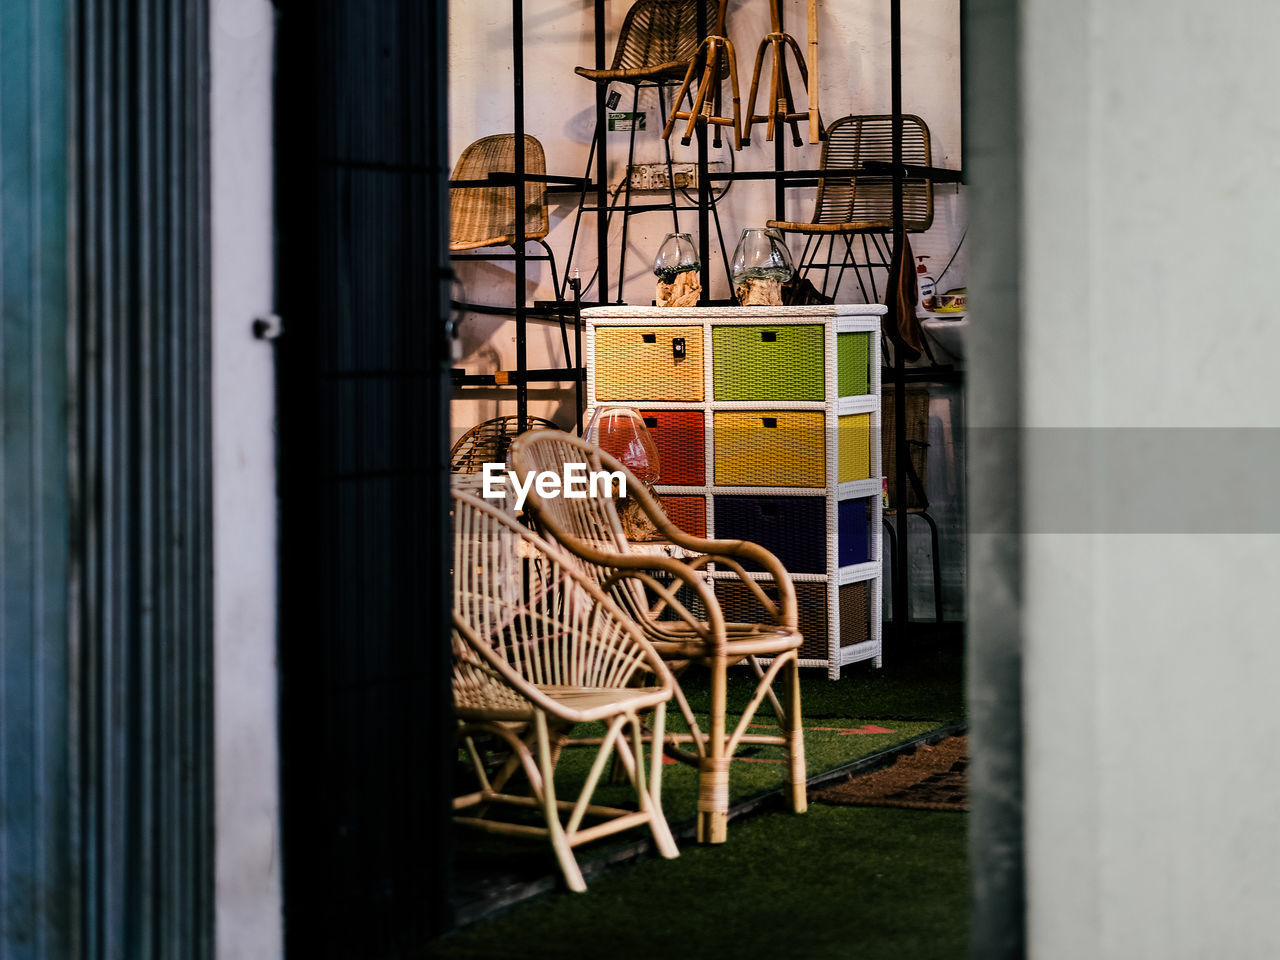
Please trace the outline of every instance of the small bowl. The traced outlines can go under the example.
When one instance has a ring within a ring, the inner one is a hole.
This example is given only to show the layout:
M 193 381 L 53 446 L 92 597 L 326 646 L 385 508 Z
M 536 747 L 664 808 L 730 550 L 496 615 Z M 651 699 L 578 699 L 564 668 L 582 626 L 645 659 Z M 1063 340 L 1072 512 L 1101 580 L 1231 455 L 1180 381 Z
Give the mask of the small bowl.
M 967 289 L 960 288 L 934 297 L 932 311 L 936 313 L 959 313 L 967 310 Z

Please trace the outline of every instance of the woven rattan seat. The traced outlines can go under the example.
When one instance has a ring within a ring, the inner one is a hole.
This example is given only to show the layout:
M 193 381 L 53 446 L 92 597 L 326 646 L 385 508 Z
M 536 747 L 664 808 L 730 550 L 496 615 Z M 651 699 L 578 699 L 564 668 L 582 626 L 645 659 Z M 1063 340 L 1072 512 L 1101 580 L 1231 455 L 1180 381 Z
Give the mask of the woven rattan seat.
M 785 771 L 789 803 L 797 813 L 806 810 L 806 781 L 797 653 L 801 643 L 794 584 L 775 556 L 756 544 L 740 541 L 713 541 L 691 536 L 673 526 L 650 491 L 619 461 L 581 439 L 568 434 L 545 431 L 524 434 L 511 445 L 512 464 L 518 475 L 547 470 L 561 472 L 565 463 L 584 463 L 588 472 L 620 472 L 626 479 L 626 497 L 645 513 L 660 535 L 685 553 L 684 560 L 633 549 L 626 538 L 616 499 L 609 497 L 542 497 L 532 488 L 526 504 L 541 530 L 570 552 L 638 626 L 656 651 L 678 672 L 697 662 L 710 670 L 710 714 L 705 732 L 677 687 L 676 697 L 690 733 L 668 735 L 667 753 L 699 769 L 698 838 L 700 842 L 722 842 L 726 839 L 731 758 L 742 743 L 765 743 L 782 747 L 786 754 Z M 740 585 L 755 599 L 762 614 L 759 623 L 726 623 L 718 598 L 721 583 Z M 743 661 L 753 667 L 753 691 L 732 729 L 727 724 L 728 667 Z M 767 698 L 777 715 L 782 735 L 747 733 L 759 705 Z M 756 575 L 747 574 L 744 564 L 763 570 L 777 591 L 777 602 L 772 601 Z M 718 585 L 713 589 L 704 578 L 708 564 L 715 564 Z M 784 687 L 785 709 L 772 687 L 780 678 Z M 770 658 L 766 668 L 758 658 Z
M 629 84 L 648 83 L 679 83 L 697 52 L 699 42 L 697 26 L 698 13 L 696 0 L 638 0 L 628 11 L 621 27 L 611 66 L 605 70 L 579 66 L 574 69 L 577 74 L 598 83 L 620 82 Z M 714 0 L 703 0 L 708 24 L 713 23 L 716 10 Z
M 454 444 L 451 450 L 451 473 L 481 473 L 485 463 L 504 463 L 510 446 L 517 434 L 519 426 L 519 416 L 508 415 L 487 420 L 470 428 Z M 525 416 L 526 430 L 549 429 L 560 429 L 555 423 L 539 417 Z
M 827 282 L 832 269 L 838 266 L 840 276 L 851 265 L 863 284 L 859 267 L 888 267 L 887 243 L 882 250 L 880 238 L 893 230 L 893 182 L 889 173 L 861 173 L 851 178 L 822 177 L 818 183 L 813 216 L 810 221 L 769 220 L 768 226 L 808 236 L 797 268 L 803 275 L 814 269 L 825 270 L 822 293 L 828 295 Z M 820 162 L 821 169 L 865 169 L 868 162 L 892 162 L 893 115 L 851 115 L 835 120 L 827 129 Z M 908 232 L 928 231 L 933 219 L 933 192 L 930 180 L 910 177 L 903 180 L 903 225 Z M 902 115 L 902 163 L 910 165 L 931 166 L 930 136 L 926 123 L 916 115 Z M 852 248 L 852 236 L 862 235 L 864 259 L 859 264 Z M 843 238 L 845 251 L 839 261 L 833 258 L 836 236 Z M 869 297 L 864 284 L 863 295 L 871 303 L 880 299 L 873 280 Z M 827 261 L 818 260 L 823 238 L 828 239 Z M 878 260 L 873 259 L 865 241 L 870 237 Z M 835 298 L 840 282 L 839 276 L 829 295 Z
M 661 855 L 674 858 L 678 852 L 661 808 L 661 750 L 653 747 L 649 765 L 644 760 L 642 713 L 652 714 L 652 738 L 661 745 L 665 728 L 665 708 L 675 689 L 671 673 L 639 630 L 572 558 L 482 499 L 454 491 L 453 634 L 453 695 L 459 738 L 477 784 L 454 798 L 455 821 L 493 833 L 548 837 L 569 887 L 581 893 L 586 887 L 572 847 L 631 827 L 648 825 Z M 595 747 L 596 757 L 575 801 L 557 800 L 555 778 L 557 759 L 575 724 L 603 722 L 604 737 L 578 743 Z M 615 755 L 635 792 L 637 810 L 605 806 L 590 802 L 611 754 Z M 498 817 L 497 810 L 540 811 L 545 827 Z M 518 771 L 524 774 L 529 792 L 516 793 L 509 786 Z

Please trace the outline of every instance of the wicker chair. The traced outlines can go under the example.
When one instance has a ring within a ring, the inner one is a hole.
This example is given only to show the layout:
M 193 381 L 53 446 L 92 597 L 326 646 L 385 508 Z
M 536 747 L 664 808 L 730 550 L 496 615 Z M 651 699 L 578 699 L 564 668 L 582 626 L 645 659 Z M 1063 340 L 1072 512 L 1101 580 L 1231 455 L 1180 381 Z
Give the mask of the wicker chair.
M 632 550 L 624 534 L 615 500 L 608 496 L 544 498 L 533 488 L 526 503 L 540 528 L 582 561 L 584 566 L 642 630 L 659 654 L 679 673 L 695 662 L 710 669 L 711 705 L 708 730 L 704 732 L 678 687 L 675 695 L 691 733 L 667 735 L 668 754 L 697 766 L 700 774 L 697 825 L 698 841 L 716 843 L 726 840 L 731 757 L 743 742 L 780 745 L 787 754 L 786 777 L 790 804 L 797 813 L 806 810 L 806 781 L 798 667 L 799 635 L 794 585 L 778 559 L 759 545 L 742 541 L 713 541 L 690 536 L 674 526 L 645 487 L 619 461 L 570 434 L 525 433 L 512 445 L 512 463 L 518 474 L 544 470 L 562 471 L 566 463 L 585 463 L 588 472 L 619 472 L 626 480 L 626 495 L 635 501 L 664 538 L 687 553 L 687 560 Z M 717 581 L 746 590 L 765 614 L 762 623 L 726 623 L 716 592 L 707 581 L 707 565 L 715 564 Z M 728 667 L 747 660 L 755 671 L 753 696 L 731 731 L 727 725 Z M 760 704 L 767 696 L 779 720 L 781 735 L 746 733 Z M 775 603 L 743 564 L 755 565 L 771 577 L 779 598 Z M 784 677 L 786 709 L 772 689 L 776 679 Z M 770 657 L 767 669 L 757 660 Z M 693 752 L 675 745 L 692 744 Z
M 698 50 L 698 2 L 704 7 L 708 25 L 714 22 L 716 11 L 715 0 L 637 0 L 628 11 L 622 24 L 610 67 L 601 70 L 578 65 L 574 72 L 598 85 L 617 83 L 630 85 L 633 89 L 632 115 L 638 112 L 640 88 L 655 87 L 663 128 L 667 123 L 666 87 L 678 85 Z M 668 140 L 663 140 L 669 198 L 665 204 L 649 204 L 633 209 L 630 176 L 635 154 L 636 128 L 633 123 L 630 131 L 627 166 L 623 180 L 623 221 L 618 272 L 618 301 L 622 302 L 629 219 L 634 213 L 668 210 L 672 213 L 674 232 L 680 232 L 671 155 Z M 597 129 L 593 136 L 583 179 L 589 182 L 596 150 L 605 132 Z M 574 229 L 574 244 L 586 197 L 584 185 Z M 600 291 L 601 300 L 608 299 L 603 280 Z M 612 206 L 607 214 L 611 217 L 614 211 Z
M 490 247 L 515 246 L 517 239 L 515 186 L 481 185 L 493 173 L 515 173 L 515 134 L 502 134 L 482 138 L 466 147 L 454 168 L 451 181 L 470 185 L 450 187 L 450 249 L 453 260 L 480 260 L 511 259 L 511 254 L 485 255 L 465 252 Z M 525 181 L 523 215 L 526 242 L 537 242 L 546 253 L 528 255 L 527 259 L 549 262 L 557 302 L 563 297 L 553 252 L 544 239 L 550 231 L 545 181 Z M 526 135 L 524 139 L 524 173 L 545 177 L 546 167 L 544 148 L 536 138 Z M 457 304 L 461 308 L 482 312 L 490 308 L 473 304 Z M 495 307 L 494 311 L 505 312 L 508 307 Z
M 907 517 L 917 516 L 925 521 L 930 531 L 935 615 L 936 622 L 943 622 L 938 528 L 935 521 L 928 512 L 929 504 L 925 489 L 928 440 L 929 392 L 926 388 L 911 387 L 906 390 L 905 399 L 907 448 L 909 452 L 906 465 L 907 487 L 906 509 Z M 891 578 L 896 568 L 894 560 L 897 548 L 896 525 L 898 500 L 896 482 L 896 459 L 894 439 L 896 430 L 895 388 L 887 387 L 882 392 L 882 419 L 881 434 L 882 462 L 888 484 L 889 509 L 885 511 L 882 520 L 889 540 L 889 567 Z
M 451 472 L 469 474 L 480 473 L 485 463 L 502 463 L 506 461 L 508 450 L 519 430 L 519 418 L 513 414 L 490 419 L 475 425 L 458 438 L 451 450 Z M 553 421 L 526 415 L 525 430 L 560 429 Z
M 821 294 L 836 299 L 844 271 L 852 266 L 865 302 L 881 301 L 871 268 L 889 268 L 888 236 L 894 228 L 892 176 L 882 172 L 847 178 L 820 178 L 811 222 L 769 220 L 767 226 L 807 237 L 797 268 L 803 276 L 814 270 L 824 270 Z M 892 115 L 843 116 L 828 126 L 819 165 L 824 169 L 863 169 L 869 161 L 892 162 Z M 932 225 L 933 195 L 931 180 L 909 177 L 903 181 L 903 223 L 908 232 L 924 232 Z M 931 166 L 930 135 L 925 123 L 919 116 L 903 114 L 902 163 Z M 853 246 L 853 237 L 861 237 L 862 259 L 859 263 Z M 845 246 L 840 259 L 835 258 L 837 237 Z M 828 294 L 830 275 L 838 267 L 834 286 Z M 826 259 L 819 259 L 824 239 L 828 241 Z M 862 277 L 864 267 L 871 290 Z
M 675 689 L 672 675 L 644 637 L 572 560 L 503 513 L 476 497 L 454 492 L 453 696 L 459 736 L 479 787 L 454 798 L 455 821 L 493 833 L 548 836 L 569 888 L 579 893 L 587 889 L 573 853 L 574 846 L 635 826 L 648 825 L 660 854 L 671 859 L 679 854 L 661 808 L 661 749 L 651 749 L 651 772 L 646 776 L 640 715 L 651 712 L 655 742 L 660 744 L 665 728 L 665 708 Z M 559 747 L 576 724 L 602 722 L 606 729 L 588 776 L 575 801 L 557 800 L 554 777 Z M 615 753 L 635 791 L 638 811 L 592 804 L 591 799 L 611 753 Z M 489 815 L 489 806 L 540 809 L 546 826 L 505 821 Z M 493 767 L 485 759 L 485 742 L 497 740 L 511 751 Z M 519 795 L 506 790 L 517 770 L 524 772 L 532 793 Z M 599 821 L 584 827 L 586 817 Z

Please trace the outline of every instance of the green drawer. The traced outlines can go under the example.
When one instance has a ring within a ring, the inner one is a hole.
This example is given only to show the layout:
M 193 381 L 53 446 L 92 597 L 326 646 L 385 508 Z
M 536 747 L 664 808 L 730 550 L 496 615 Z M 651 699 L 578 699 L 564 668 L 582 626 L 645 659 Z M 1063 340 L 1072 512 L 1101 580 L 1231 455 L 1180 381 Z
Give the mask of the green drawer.
M 712 331 L 714 400 L 719 401 L 821 401 L 825 399 L 824 380 L 824 327 L 820 325 L 752 325 L 715 326 Z
M 838 396 L 843 397 L 865 395 L 869 390 L 869 333 L 839 333 L 837 337 L 837 372 Z

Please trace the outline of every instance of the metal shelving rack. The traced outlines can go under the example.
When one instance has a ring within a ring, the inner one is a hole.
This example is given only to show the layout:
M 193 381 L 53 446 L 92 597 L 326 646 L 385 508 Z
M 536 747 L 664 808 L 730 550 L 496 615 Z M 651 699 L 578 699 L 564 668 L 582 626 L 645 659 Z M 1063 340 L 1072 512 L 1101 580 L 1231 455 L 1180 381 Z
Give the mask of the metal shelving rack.
M 528 386 L 532 383 L 574 382 L 578 427 L 581 431 L 585 373 L 582 363 L 580 284 L 567 278 L 555 301 L 527 304 L 524 293 L 527 280 L 526 228 L 523 202 L 517 202 L 515 219 L 516 240 L 511 258 L 515 265 L 514 304 L 510 312 L 516 323 L 516 364 L 514 370 L 485 374 L 468 374 L 463 370 L 454 369 L 451 382 L 456 386 L 512 386 L 516 387 L 517 413 L 520 428 L 524 429 L 528 414 Z M 512 0 L 512 54 L 514 137 L 514 172 L 510 174 L 490 174 L 489 183 L 514 186 L 515 197 L 523 198 L 526 183 L 535 179 L 553 185 L 582 187 L 582 178 L 551 176 L 531 176 L 525 172 L 524 37 L 524 0 Z M 527 353 L 527 327 L 530 316 L 546 317 L 554 314 L 562 323 L 566 315 L 573 317 L 575 350 L 573 366 L 529 369 Z M 597 13 L 596 55 L 598 63 L 603 63 L 602 7 Z M 575 297 L 571 305 L 565 302 L 564 295 L 572 287 Z M 604 250 L 608 237 L 602 232 L 599 249 Z M 506 314 L 506 310 L 486 308 L 487 312 Z M 602 100 L 596 108 L 599 115 Z
M 963 171 L 904 164 L 902 160 L 901 0 L 890 0 L 891 111 L 894 121 L 891 163 L 873 165 L 893 178 L 893 227 L 889 262 L 896 260 L 902 243 L 903 225 L 903 181 L 909 177 L 927 177 L 936 183 L 963 181 Z M 774 182 L 776 219 L 785 219 L 785 190 L 789 187 L 815 186 L 820 176 L 852 176 L 863 171 L 848 169 L 823 170 L 815 169 L 787 170 L 785 166 L 785 145 L 780 128 L 774 139 L 774 170 L 709 174 L 703 165 L 700 169 L 700 182 L 750 180 L 770 180 Z M 921 379 L 918 371 L 907 371 L 905 355 L 891 329 L 886 339 L 894 345 L 892 366 L 886 368 L 886 382 L 894 385 L 896 470 L 895 490 L 907 490 L 906 463 L 905 383 Z M 896 633 L 902 635 L 909 621 L 909 561 L 906 497 L 900 495 L 896 509 L 899 548 L 895 554 L 893 602 L 893 622 Z M 709 286 L 705 274 L 707 260 L 704 252 L 704 290 Z M 943 373 L 943 379 L 954 379 L 954 371 Z M 699 126 L 699 135 L 705 135 L 705 129 Z M 706 151 L 699 151 L 701 161 Z
M 774 183 L 775 216 L 785 220 L 785 189 L 816 185 L 819 176 L 855 175 L 854 170 L 786 169 L 786 146 L 781 128 L 774 136 L 774 170 L 710 173 L 706 125 L 699 125 L 695 131 L 698 148 L 698 237 L 703 286 L 702 305 L 710 305 L 710 216 L 712 183 L 743 180 L 770 180 Z M 527 384 L 573 380 L 578 400 L 580 427 L 585 371 L 582 365 L 580 310 L 593 304 L 582 304 L 577 286 L 571 311 L 577 344 L 573 367 L 530 370 L 527 366 L 527 320 L 532 313 L 545 314 L 547 304 L 526 305 L 518 292 L 514 309 L 517 331 L 516 370 L 491 374 L 467 374 L 455 370 L 455 385 L 514 385 L 517 390 L 517 411 L 522 421 L 527 415 Z M 909 177 L 928 177 L 936 183 L 963 181 L 962 171 L 907 165 L 902 163 L 901 0 L 890 0 L 891 115 L 895 118 L 891 163 L 878 165 L 893 177 L 893 229 L 889 262 L 896 260 L 902 241 L 903 180 Z M 512 0 L 512 53 L 516 156 L 516 173 L 499 181 L 513 183 L 519 197 L 529 177 L 524 173 L 524 101 L 523 0 Z M 896 470 L 895 489 L 906 490 L 905 383 L 920 379 L 918 372 L 907 370 L 905 357 L 891 330 L 887 339 L 894 344 L 892 367 L 886 368 L 886 382 L 894 384 Z M 893 622 L 900 633 L 909 621 L 909 563 L 906 497 L 899 497 L 896 514 L 900 548 L 895 552 Z M 586 185 L 589 192 L 594 187 L 598 211 L 607 210 L 606 88 L 598 83 L 595 93 L 595 116 L 598 134 L 594 182 Z M 598 290 L 607 291 L 609 262 L 607 216 L 597 212 Z M 605 69 L 605 0 L 593 0 L 595 67 Z M 526 280 L 524 219 L 518 214 L 515 256 L 516 290 L 522 293 Z M 546 177 L 548 184 L 583 186 L 580 178 Z M 698 35 L 705 38 L 708 28 L 704 7 L 698 6 Z

